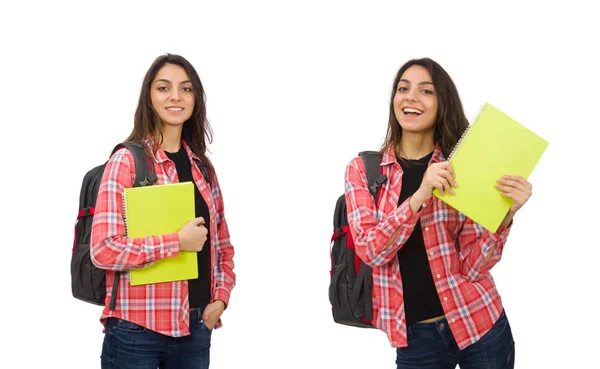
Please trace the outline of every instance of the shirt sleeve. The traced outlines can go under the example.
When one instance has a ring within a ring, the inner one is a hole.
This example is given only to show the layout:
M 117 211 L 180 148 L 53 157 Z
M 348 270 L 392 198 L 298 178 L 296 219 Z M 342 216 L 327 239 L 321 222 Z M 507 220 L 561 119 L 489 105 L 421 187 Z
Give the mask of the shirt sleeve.
M 500 226 L 496 232 L 491 232 L 467 217 L 459 234 L 458 243 L 461 273 L 466 279 L 473 282 L 479 280 L 488 274 L 492 267 L 500 261 L 502 254 L 512 223 L 507 228 Z
M 99 188 L 96 203 L 91 235 L 91 260 L 96 267 L 103 269 L 119 271 L 142 267 L 164 258 L 177 256 L 179 252 L 179 242 L 178 233 L 169 234 L 139 238 L 127 238 L 123 217 L 123 189 L 132 187 L 135 176 L 134 159 L 132 154 L 127 148 L 120 148 L 107 162 Z
M 217 210 L 217 241 L 215 245 L 217 273 L 216 276 L 216 290 L 214 300 L 220 300 L 224 302 L 226 307 L 228 306 L 231 292 L 236 282 L 236 275 L 234 271 L 234 248 L 230 241 L 230 236 L 224 210 L 224 202 L 221 189 L 215 173 L 213 176 L 213 196 L 216 202 Z
M 412 212 L 409 206 L 410 197 L 406 200 L 391 213 L 378 221 L 376 205 L 368 187 L 368 182 L 362 162 L 360 158 L 356 158 L 347 166 L 345 178 L 345 195 L 349 227 L 354 242 L 357 255 L 368 265 L 372 267 L 380 266 L 389 262 L 395 257 L 397 252 L 405 243 L 414 229 L 420 214 Z M 390 238 L 395 235 L 394 239 Z

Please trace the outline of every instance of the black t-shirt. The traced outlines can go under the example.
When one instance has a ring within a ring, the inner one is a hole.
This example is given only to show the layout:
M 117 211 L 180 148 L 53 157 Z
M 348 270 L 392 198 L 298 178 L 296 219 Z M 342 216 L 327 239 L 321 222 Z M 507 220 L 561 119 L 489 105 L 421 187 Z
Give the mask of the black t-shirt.
M 399 261 L 402 280 L 405 307 L 406 323 L 411 324 L 444 314 L 434 282 L 426 252 L 421 226 L 419 220 L 409 238 L 397 253 Z M 429 161 L 433 153 L 417 160 L 397 159 L 403 170 L 402 184 L 399 205 L 416 192 L 420 186 Z
M 208 234 L 207 239 L 201 251 L 197 253 L 198 267 L 198 279 L 188 280 L 189 292 L 189 302 L 190 308 L 205 306 L 210 302 L 210 283 L 211 279 L 210 256 L 210 217 L 208 207 L 196 186 L 194 186 L 195 210 L 195 216 L 204 218 L 205 222 L 204 226 L 208 229 Z M 184 147 L 182 145 L 180 149 L 177 153 L 164 152 L 175 164 L 179 179 L 179 182 L 193 182 L 190 160 Z

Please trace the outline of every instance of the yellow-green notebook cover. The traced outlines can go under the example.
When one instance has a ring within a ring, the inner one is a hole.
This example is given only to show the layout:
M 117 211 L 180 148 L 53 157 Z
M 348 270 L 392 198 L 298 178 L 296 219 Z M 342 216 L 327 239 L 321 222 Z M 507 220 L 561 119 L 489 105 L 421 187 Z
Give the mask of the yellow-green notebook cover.
M 129 188 L 125 188 L 123 198 L 127 237 L 134 238 L 160 235 L 178 232 L 182 226 L 195 217 L 194 193 L 194 184 L 190 182 L 177 183 Z M 180 251 L 178 256 L 162 259 L 146 267 L 130 270 L 130 282 L 132 286 L 181 280 L 194 279 L 198 277 L 197 253 Z
M 527 179 L 548 146 L 548 142 L 490 104 L 485 103 L 475 120 L 464 133 L 449 157 L 449 161 L 456 175 L 456 181 L 459 187 L 453 190 L 457 194 L 441 196 L 436 188 L 433 195 L 487 229 L 492 232 L 496 232 L 513 203 L 512 199 L 505 198 L 495 186 L 498 179 L 505 175 L 519 175 Z

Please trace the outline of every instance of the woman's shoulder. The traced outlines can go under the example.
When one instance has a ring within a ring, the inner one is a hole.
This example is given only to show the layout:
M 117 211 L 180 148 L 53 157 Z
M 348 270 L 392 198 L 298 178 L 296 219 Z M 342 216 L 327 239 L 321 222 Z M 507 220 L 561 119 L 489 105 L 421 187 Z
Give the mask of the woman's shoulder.
M 124 147 L 121 147 L 116 149 L 109 159 L 109 163 L 113 165 L 120 164 L 130 165 L 130 164 L 134 162 L 134 158 L 133 154 L 128 148 Z
M 360 156 L 355 156 L 347 163 L 345 171 L 347 178 L 350 174 L 355 173 L 360 173 L 365 171 L 364 163 Z
M 134 155 L 127 147 L 120 147 L 113 152 L 106 164 L 104 171 L 104 179 L 109 182 L 118 183 L 126 187 L 132 186 L 136 171 L 136 165 Z

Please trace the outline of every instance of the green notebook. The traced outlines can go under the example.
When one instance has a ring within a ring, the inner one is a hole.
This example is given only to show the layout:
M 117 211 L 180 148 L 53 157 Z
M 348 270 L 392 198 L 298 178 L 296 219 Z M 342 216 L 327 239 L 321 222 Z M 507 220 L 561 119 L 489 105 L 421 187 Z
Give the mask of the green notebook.
M 195 218 L 194 191 L 194 184 L 190 182 L 177 183 L 142 187 L 126 188 L 123 195 L 124 217 L 126 225 L 127 236 L 131 238 L 154 236 L 178 232 L 183 225 Z M 142 268 L 132 269 L 130 273 L 130 282 L 132 286 L 181 280 L 194 279 L 198 277 L 197 253 L 180 251 L 177 257 L 172 257 L 159 260 L 151 265 Z
M 433 190 L 435 196 L 490 231 L 495 233 L 514 202 L 510 199 L 505 198 L 496 187 L 496 180 L 505 175 L 519 175 L 527 179 L 548 146 L 548 142 L 490 104 L 485 103 L 475 120 L 467 129 L 453 150 L 448 159 L 452 166 L 456 175 L 456 181 L 459 187 L 454 190 L 457 195 L 449 195 L 441 196 L 437 189 Z

